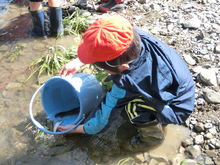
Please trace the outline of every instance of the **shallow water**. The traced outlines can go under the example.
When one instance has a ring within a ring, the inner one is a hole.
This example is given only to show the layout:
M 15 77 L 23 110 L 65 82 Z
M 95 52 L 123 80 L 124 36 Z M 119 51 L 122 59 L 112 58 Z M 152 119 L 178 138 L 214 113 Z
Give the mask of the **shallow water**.
M 53 135 L 45 134 L 34 127 L 29 116 L 28 111 L 30 100 L 33 94 L 39 86 L 35 78 L 33 78 L 26 82 L 26 80 L 30 73 L 28 67 L 36 58 L 41 57 L 45 54 L 49 46 L 53 46 L 57 44 L 69 47 L 76 42 L 73 36 L 64 36 L 56 41 L 55 38 L 49 38 L 45 40 L 31 38 L 27 33 L 31 27 L 31 20 L 26 6 L 18 1 L 7 6 L 6 9 L 0 8 L 1 12 L 0 21 L 0 105 L 0 130 L 1 134 L 0 139 L 0 164 L 4 165 L 8 164 L 37 165 L 41 164 L 54 165 L 62 164 L 81 165 L 85 164 L 89 165 L 94 164 L 116 164 L 121 159 L 132 156 L 132 153 L 127 153 L 121 149 L 117 139 L 124 141 L 137 132 L 130 126 L 124 126 L 122 121 L 115 122 L 111 128 L 107 132 L 97 135 L 92 136 L 80 135 Z M 189 135 L 189 130 L 181 126 L 171 125 L 165 128 L 167 133 L 165 142 L 156 148 L 148 151 L 155 159 L 161 159 L 163 163 L 164 157 L 169 158 L 178 151 L 182 139 Z M 43 111 L 39 103 L 34 106 Z

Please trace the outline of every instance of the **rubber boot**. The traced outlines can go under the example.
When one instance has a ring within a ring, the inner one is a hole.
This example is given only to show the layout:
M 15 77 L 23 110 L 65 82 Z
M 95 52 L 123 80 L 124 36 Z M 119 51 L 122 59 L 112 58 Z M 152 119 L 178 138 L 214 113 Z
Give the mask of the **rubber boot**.
M 124 8 L 124 0 L 109 0 L 108 2 L 99 6 L 97 10 L 100 12 L 115 11 L 115 12 L 122 11 Z
M 33 27 L 32 32 L 34 36 L 42 37 L 46 37 L 46 33 L 44 23 L 44 11 L 42 10 L 38 10 L 40 11 L 30 11 L 30 13 L 32 17 Z
M 141 152 L 145 151 L 150 147 L 154 146 L 163 142 L 164 138 L 164 134 L 162 126 L 157 120 L 154 120 L 146 123 L 136 124 L 135 126 L 137 129 L 139 133 L 137 136 L 133 137 L 127 146 L 125 146 L 125 149 L 134 152 Z
M 62 8 L 58 7 L 49 7 L 50 11 L 50 25 L 51 35 L 59 36 L 57 35 L 61 36 L 63 35 L 64 27 L 63 29 L 62 18 Z

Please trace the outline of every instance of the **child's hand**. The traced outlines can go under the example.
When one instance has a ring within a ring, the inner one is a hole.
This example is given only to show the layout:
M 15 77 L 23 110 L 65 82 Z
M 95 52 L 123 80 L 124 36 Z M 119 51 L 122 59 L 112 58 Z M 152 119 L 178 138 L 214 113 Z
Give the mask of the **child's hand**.
M 58 131 L 63 132 L 67 130 L 72 128 L 74 125 L 60 126 L 62 125 L 58 126 L 57 130 L 58 128 Z M 74 130 L 70 131 L 67 133 L 74 133 Z
M 67 134 L 80 133 L 85 134 L 83 127 L 85 127 L 83 125 L 79 125 L 79 126 L 72 130 L 68 132 L 67 133 Z M 58 125 L 58 129 L 57 127 L 58 131 L 63 132 L 70 129 L 74 127 L 74 125 L 68 125 L 64 126 L 60 125 L 59 127 Z
M 59 75 L 61 76 L 70 77 L 74 75 L 84 64 L 77 58 L 76 59 L 70 62 L 62 67 L 60 72 Z

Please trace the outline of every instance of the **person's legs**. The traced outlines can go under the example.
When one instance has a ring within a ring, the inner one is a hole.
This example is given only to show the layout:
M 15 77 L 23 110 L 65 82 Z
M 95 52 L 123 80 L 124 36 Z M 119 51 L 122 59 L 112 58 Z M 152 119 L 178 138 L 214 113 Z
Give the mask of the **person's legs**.
M 139 133 L 138 135 L 132 138 L 130 143 L 132 148 L 132 149 L 136 150 L 141 149 L 145 147 L 147 147 L 159 144 L 164 141 L 164 134 L 162 126 L 156 119 L 155 120 L 144 123 L 135 124 L 135 126 L 137 129 Z
M 62 14 L 61 1 L 59 0 L 48 0 L 49 7 L 50 13 L 50 25 L 51 29 L 50 27 L 51 33 L 53 35 L 62 35 L 63 33 L 63 29 L 64 31 L 62 21 Z
M 129 102 L 125 108 L 125 110 L 123 114 L 122 112 L 122 117 L 126 118 L 125 119 L 130 121 L 135 127 L 138 131 L 138 135 L 133 137 L 128 143 L 125 147 L 126 150 L 137 152 L 138 151 L 143 151 L 148 147 L 156 145 L 161 143 L 164 139 L 164 134 L 162 126 L 157 120 L 156 117 L 156 110 L 152 107 L 150 106 L 140 97 Z
M 106 2 L 108 3 L 103 4 L 98 7 L 98 11 L 101 12 L 113 11 L 117 12 L 118 11 L 122 11 L 124 7 L 124 0 L 110 0 L 108 1 Z
M 29 5 L 29 10 L 32 17 L 33 27 L 32 31 L 33 35 L 40 37 L 45 37 L 46 35 L 44 24 L 44 11 L 42 9 L 42 0 L 30 0 Z
M 48 5 L 51 7 L 60 7 L 62 3 L 61 0 L 48 0 Z
M 35 11 L 43 9 L 42 8 L 42 0 L 37 1 L 37 0 L 33 1 L 29 1 L 30 12 L 31 11 Z

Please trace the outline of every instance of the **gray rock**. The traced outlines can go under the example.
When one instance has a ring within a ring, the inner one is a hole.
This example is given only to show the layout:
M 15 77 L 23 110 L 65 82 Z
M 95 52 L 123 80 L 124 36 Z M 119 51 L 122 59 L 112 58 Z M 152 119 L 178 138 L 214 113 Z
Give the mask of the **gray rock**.
M 205 165 L 214 165 L 214 163 L 210 157 L 206 156 L 205 159 Z
M 205 152 L 208 156 L 214 158 L 212 157 L 217 157 L 217 153 L 213 150 L 205 150 Z
M 219 55 L 220 51 L 220 43 L 218 43 L 215 48 L 215 53 L 218 53 Z
M 209 129 L 212 128 L 212 123 L 205 123 L 204 127 L 205 129 Z
M 193 56 L 187 55 L 183 55 L 184 59 L 185 60 L 187 64 L 191 65 L 195 65 L 196 63 L 196 61 L 191 57 Z
M 204 124 L 202 122 L 198 122 L 195 126 L 195 128 L 197 132 L 201 132 L 205 130 L 204 128 Z
M 195 29 L 200 28 L 201 24 L 201 21 L 197 16 L 193 16 L 190 20 L 186 21 L 184 22 L 186 23 L 183 23 L 184 28 L 190 28 Z
M 204 137 L 201 135 L 197 135 L 194 140 L 195 144 L 203 144 L 204 142 Z
M 193 139 L 189 137 L 190 138 L 186 138 L 182 143 L 183 146 L 186 147 L 192 145 L 193 145 Z
M 200 77 L 201 81 L 208 85 L 214 86 L 218 86 L 217 83 L 217 79 L 216 74 L 213 70 L 209 69 L 203 69 L 200 73 Z
M 193 145 L 195 146 L 190 146 L 186 148 L 187 153 L 188 151 L 189 156 L 192 156 L 190 157 L 195 158 L 201 155 L 201 150 L 199 145 Z
M 205 134 L 204 137 L 206 139 L 210 139 L 214 137 L 210 132 L 209 132 Z
M 216 92 L 210 89 L 206 88 L 203 90 L 204 96 L 206 101 L 210 103 L 220 103 L 220 92 Z

